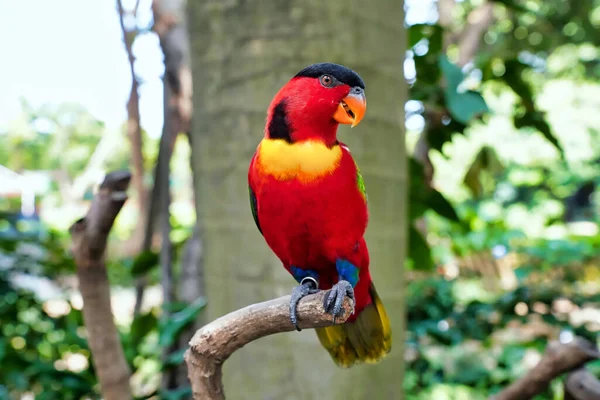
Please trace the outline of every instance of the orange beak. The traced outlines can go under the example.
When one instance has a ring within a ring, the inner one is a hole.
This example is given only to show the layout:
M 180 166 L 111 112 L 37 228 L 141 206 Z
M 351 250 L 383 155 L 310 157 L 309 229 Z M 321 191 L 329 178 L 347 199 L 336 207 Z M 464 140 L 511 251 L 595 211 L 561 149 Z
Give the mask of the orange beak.
M 351 127 L 358 125 L 364 116 L 366 109 L 366 98 L 363 89 L 355 86 L 345 98 L 343 98 L 333 116 L 334 120 L 341 124 L 351 124 Z

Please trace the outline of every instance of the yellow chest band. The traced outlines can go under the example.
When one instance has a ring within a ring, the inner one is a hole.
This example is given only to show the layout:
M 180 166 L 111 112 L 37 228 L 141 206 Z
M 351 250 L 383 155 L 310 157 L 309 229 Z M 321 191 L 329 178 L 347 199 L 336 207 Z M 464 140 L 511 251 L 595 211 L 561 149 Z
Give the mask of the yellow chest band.
M 264 173 L 272 176 L 279 180 L 289 180 L 296 179 L 305 182 L 312 181 L 316 179 L 327 175 L 333 172 L 339 166 L 342 155 L 342 151 L 339 145 L 335 145 L 330 148 L 320 141 L 304 141 L 296 143 L 290 143 L 281 139 L 263 139 L 259 145 L 257 161 L 259 165 L 259 169 Z

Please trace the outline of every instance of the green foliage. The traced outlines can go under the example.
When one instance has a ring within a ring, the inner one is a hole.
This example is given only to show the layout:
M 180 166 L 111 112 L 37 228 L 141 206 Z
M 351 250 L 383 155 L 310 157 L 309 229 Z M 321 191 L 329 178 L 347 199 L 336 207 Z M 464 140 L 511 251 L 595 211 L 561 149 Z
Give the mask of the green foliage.
M 151 269 L 159 264 L 159 256 L 157 252 L 151 251 L 143 251 L 134 259 L 133 264 L 131 270 L 131 275 L 136 276 L 147 274 Z
M 563 158 L 564 156 L 564 151 L 557 138 L 552 131 L 546 119 L 545 113 L 539 110 L 536 106 L 534 101 L 533 92 L 529 84 L 524 80 L 523 75 L 527 70 L 527 66 L 516 59 L 504 60 L 504 65 L 505 71 L 502 77 L 503 81 L 521 98 L 521 109 L 518 108 L 513 120 L 516 128 L 520 129 L 528 127 L 538 130 L 545 138 L 557 148 Z
M 526 360 L 534 354 L 539 356 L 544 350 L 549 340 L 545 332 L 549 329 L 566 334 L 576 334 L 595 341 L 599 338 L 597 332 L 588 330 L 585 324 L 570 326 L 565 312 L 553 310 L 553 302 L 562 296 L 564 288 L 560 286 L 550 287 L 543 286 L 521 287 L 493 299 L 461 301 L 457 295 L 471 289 L 462 281 L 449 281 L 438 277 L 412 282 L 408 287 L 407 305 L 408 317 L 407 370 L 404 383 L 409 399 L 425 399 L 435 394 L 436 398 L 486 398 L 521 376 L 528 367 Z M 600 295 L 587 295 L 576 294 L 569 298 L 575 308 L 600 302 Z M 528 326 L 548 326 L 532 334 Z M 555 389 L 550 389 L 541 399 L 556 393 Z M 600 365 L 596 363 L 589 366 L 597 369 Z
M 160 336 L 159 343 L 161 347 L 169 347 L 174 343 L 178 337 L 179 333 L 197 319 L 198 315 L 206 305 L 206 300 L 203 298 L 198 298 L 197 300 L 179 311 L 171 315 L 169 319 L 161 322 L 160 327 Z
M 81 311 L 76 309 L 68 300 L 60 303 L 65 312 L 58 315 L 49 314 L 38 299 L 29 291 L 15 287 L 12 281 L 15 274 L 0 271 L 0 324 L 2 332 L 0 339 L 0 392 L 14 394 L 32 391 L 36 394 L 36 399 L 79 399 L 85 395 L 96 399 L 94 386 L 97 382 L 93 370 L 90 365 L 89 350 L 82 329 L 83 323 Z
M 67 298 L 63 296 L 48 301 L 40 299 L 29 289 L 15 285 L 15 281 L 52 282 L 56 278 L 75 273 L 74 262 L 67 252 L 68 246 L 67 237 L 39 226 L 32 230 L 23 230 L 23 225 L 13 223 L 16 215 L 5 213 L 0 218 L 0 332 L 0 363 L 0 399 L 9 398 L 28 392 L 36 393 L 36 399 L 63 399 L 98 398 L 98 387 L 86 338 L 81 311 Z M 174 313 L 168 318 L 161 318 L 160 309 L 152 309 L 135 317 L 129 326 L 119 326 L 124 353 L 133 373 L 139 375 L 142 381 L 152 380 L 163 370 L 182 363 L 185 349 L 178 349 L 162 361 L 162 349 L 176 343 L 181 332 L 193 322 L 206 304 L 205 299 L 200 298 L 190 305 L 177 303 L 167 305 Z M 116 274 L 145 272 L 157 263 L 157 254 L 148 252 L 129 262 L 130 268 L 124 266 L 124 260 L 112 260 L 109 270 Z M 160 393 L 161 398 L 170 399 L 186 398 L 190 387 L 183 387 L 176 390 Z M 119 284 L 127 283 L 119 277 Z
M 480 115 L 489 111 L 489 110 L 481 94 L 471 90 L 461 91 L 460 86 L 464 79 L 463 73 L 459 67 L 449 61 L 445 55 L 441 55 L 439 61 L 441 70 L 446 83 L 444 94 L 446 103 L 451 116 L 461 123 L 467 124 L 472 120 Z
M 434 263 L 432 257 L 430 248 L 420 232 L 412 225 L 409 225 L 408 238 L 408 257 L 412 262 L 411 268 L 426 271 L 431 271 L 434 267 Z
M 410 173 L 409 178 L 410 192 L 409 211 L 410 221 L 408 235 L 408 257 L 412 262 L 410 266 L 412 269 L 428 271 L 434 268 L 431 250 L 422 234 L 415 228 L 415 222 L 424 215 L 425 211 L 431 210 L 451 223 L 453 222 L 460 223 L 459 217 L 450 202 L 438 191 L 426 185 L 425 178 L 422 166 L 412 158 L 409 158 Z

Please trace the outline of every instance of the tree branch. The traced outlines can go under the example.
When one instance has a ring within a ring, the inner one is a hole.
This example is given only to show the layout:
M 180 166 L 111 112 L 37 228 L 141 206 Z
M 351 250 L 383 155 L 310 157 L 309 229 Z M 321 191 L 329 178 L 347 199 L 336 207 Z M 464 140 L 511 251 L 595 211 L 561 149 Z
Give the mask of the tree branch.
M 581 368 L 570 373 L 567 377 L 564 384 L 565 400 L 595 400 L 600 399 L 600 381 L 592 374 L 584 368 Z
M 140 121 L 139 94 L 139 84 L 138 79 L 135 73 L 135 57 L 133 53 L 133 45 L 137 32 L 137 28 L 132 31 L 127 31 L 124 21 L 125 15 L 125 11 L 122 4 L 122 0 L 117 0 L 117 6 L 119 14 L 119 20 L 124 43 L 128 58 L 131 77 L 131 85 L 129 97 L 127 103 L 127 112 L 128 116 L 127 125 L 127 133 L 131 147 L 131 159 L 133 167 L 133 184 L 138 196 L 139 221 L 134 232 L 135 247 L 139 250 L 141 244 L 139 239 L 145 226 L 144 221 L 147 215 L 146 208 L 146 192 L 144 184 L 144 167 L 143 144 Z M 133 18 L 136 19 L 139 5 L 139 0 L 137 0 L 132 13 Z
M 459 56 L 457 64 L 462 67 L 468 63 L 475 56 L 479 49 L 481 40 L 484 34 L 489 28 L 494 20 L 493 12 L 494 6 L 494 2 L 488 1 L 479 6 L 470 13 L 467 18 L 467 24 L 462 31 L 458 40 Z
M 132 396 L 129 380 L 131 373 L 125 358 L 116 326 L 113 317 L 110 298 L 110 289 L 107 275 L 104 255 L 107 243 L 107 238 L 116 217 L 127 199 L 126 192 L 131 176 L 128 171 L 108 173 L 95 196 L 87 216 L 74 223 L 69 230 L 72 237 L 72 250 L 77 268 L 79 287 L 84 303 L 83 312 L 84 322 L 88 332 L 88 339 L 103 397 L 107 400 L 130 400 Z
M 577 337 L 569 343 L 564 343 L 557 341 L 551 342 L 548 346 L 544 355 L 538 364 L 522 378 L 515 382 L 491 399 L 494 400 L 525 400 L 529 399 L 545 390 L 553 379 L 566 372 L 580 368 L 587 362 L 600 358 L 600 354 L 594 344 L 580 337 Z M 571 381 L 580 382 L 583 377 L 581 373 L 579 376 L 571 377 Z M 586 397 L 573 397 L 572 400 L 586 400 Z M 596 388 L 600 386 L 597 382 Z
M 225 398 L 222 382 L 222 365 L 234 352 L 249 343 L 265 336 L 295 330 L 289 319 L 289 310 L 290 296 L 284 296 L 279 298 L 249 306 L 226 315 L 199 329 L 190 341 L 190 347 L 186 352 L 185 356 L 194 399 L 213 400 L 220 400 Z M 323 305 L 325 290 L 303 298 L 298 305 L 299 324 L 301 328 L 307 329 L 332 325 L 332 316 L 324 312 Z M 346 297 L 343 304 L 344 314 L 341 318 L 336 319 L 336 323 L 344 323 L 349 316 L 353 307 L 352 300 Z

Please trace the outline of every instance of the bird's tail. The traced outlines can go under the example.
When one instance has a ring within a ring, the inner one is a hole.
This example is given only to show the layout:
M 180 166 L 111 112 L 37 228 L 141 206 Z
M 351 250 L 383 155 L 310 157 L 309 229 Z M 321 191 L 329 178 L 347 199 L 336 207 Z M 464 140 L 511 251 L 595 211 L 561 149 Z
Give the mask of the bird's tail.
M 338 367 L 347 368 L 359 363 L 376 363 L 391 351 L 391 330 L 390 323 L 383 305 L 376 292 L 374 285 L 371 281 L 368 291 L 372 302 L 359 312 L 358 316 L 353 321 L 338 325 L 315 329 L 322 346 L 328 351 Z

